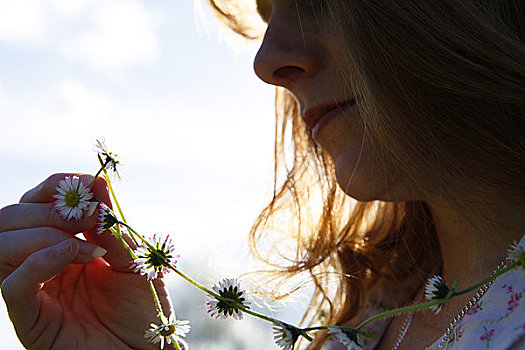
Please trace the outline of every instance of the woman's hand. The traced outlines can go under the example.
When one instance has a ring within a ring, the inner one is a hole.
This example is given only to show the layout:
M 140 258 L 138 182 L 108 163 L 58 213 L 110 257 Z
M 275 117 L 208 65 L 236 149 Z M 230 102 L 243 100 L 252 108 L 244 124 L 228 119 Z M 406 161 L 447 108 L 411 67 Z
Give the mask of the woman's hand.
M 33 189 L 24 194 L 19 203 L 0 209 L 0 275 L 1 289 L 10 317 L 19 338 L 25 347 L 31 349 L 58 349 L 62 350 L 77 349 L 156 349 L 158 345 L 148 344 L 143 335 L 151 322 L 159 323 L 156 314 L 153 299 L 146 279 L 129 269 L 132 261 L 129 255 L 116 239 L 108 232 L 98 235 L 94 229 L 97 218 L 97 210 L 89 217 L 67 221 L 61 217 L 54 207 L 54 197 L 59 181 L 75 174 L 55 174 Z M 105 181 L 101 178 L 94 179 L 89 175 L 78 175 L 86 184 L 90 184 L 94 197 L 109 205 L 110 202 Z M 154 282 L 165 313 L 169 315 L 172 309 L 163 281 L 159 278 Z M 82 231 L 87 241 L 73 237 Z

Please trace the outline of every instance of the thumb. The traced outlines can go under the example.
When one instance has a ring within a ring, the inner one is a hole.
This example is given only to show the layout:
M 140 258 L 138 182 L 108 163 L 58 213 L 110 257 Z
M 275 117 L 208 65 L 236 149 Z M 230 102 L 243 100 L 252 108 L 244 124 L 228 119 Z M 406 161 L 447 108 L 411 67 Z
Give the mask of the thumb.
M 59 273 L 69 264 L 73 261 L 78 254 L 79 246 L 75 239 L 69 238 L 53 246 L 47 247 L 32 254 L 13 272 L 4 280 L 1 286 L 1 291 L 7 307 L 9 315 L 17 330 L 23 332 L 33 326 L 37 319 L 40 304 L 38 295 L 43 283 L 50 279 Z

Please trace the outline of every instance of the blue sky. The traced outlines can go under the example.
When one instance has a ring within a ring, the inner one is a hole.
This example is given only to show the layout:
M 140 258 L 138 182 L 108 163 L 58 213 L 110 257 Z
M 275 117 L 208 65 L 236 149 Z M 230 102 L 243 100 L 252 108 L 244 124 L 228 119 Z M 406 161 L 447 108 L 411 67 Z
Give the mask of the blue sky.
M 233 277 L 250 270 L 251 263 L 247 247 L 247 234 L 251 224 L 271 194 L 273 142 L 273 87 L 262 82 L 253 74 L 252 61 L 258 43 L 240 43 L 224 36 L 205 5 L 202 15 L 197 15 L 193 0 L 16 0 L 0 0 L 0 114 L 3 125 L 0 140 L 0 162 L 3 168 L 0 206 L 16 203 L 22 194 L 52 173 L 65 171 L 94 173 L 98 167 L 93 147 L 96 138 L 104 138 L 110 148 L 121 156 L 123 180 L 116 184 L 116 190 L 129 222 L 143 233 L 171 233 L 181 258 L 179 266 L 196 272 L 209 284 L 218 276 Z M 20 349 L 2 304 L 0 323 L 0 344 L 3 349 Z M 234 326 L 238 335 L 243 333 L 243 326 Z M 179 288 L 179 283 L 170 278 L 172 288 Z

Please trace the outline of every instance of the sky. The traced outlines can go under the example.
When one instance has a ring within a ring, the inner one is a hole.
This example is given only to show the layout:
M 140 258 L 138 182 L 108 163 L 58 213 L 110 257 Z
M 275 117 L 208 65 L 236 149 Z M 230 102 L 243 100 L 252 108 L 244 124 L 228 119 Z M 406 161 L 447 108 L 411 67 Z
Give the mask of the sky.
M 199 0 L 0 0 L 0 113 L 2 124 L 0 142 L 0 162 L 2 169 L 0 207 L 16 203 L 22 194 L 56 172 L 95 173 L 98 165 L 94 149 L 95 139 L 104 139 L 109 148 L 120 156 L 122 180 L 115 184 L 116 192 L 129 223 L 140 232 L 170 234 L 181 257 L 177 266 L 210 286 L 221 278 L 236 277 L 254 267 L 247 246 L 249 227 L 272 193 L 274 119 L 273 115 L 274 88 L 260 81 L 253 72 L 252 61 L 257 49 L 257 42 L 248 43 L 229 39 L 218 26 L 206 5 Z M 191 320 L 195 327 L 188 339 L 193 349 L 245 349 L 271 349 L 271 327 L 256 320 L 211 322 L 205 312 L 205 297 L 170 274 L 168 281 L 175 305 L 178 317 Z M 2 302 L 0 309 L 0 349 L 21 349 Z M 277 313 L 290 322 L 297 322 L 304 307 L 298 302 Z M 206 338 L 204 330 L 218 336 Z

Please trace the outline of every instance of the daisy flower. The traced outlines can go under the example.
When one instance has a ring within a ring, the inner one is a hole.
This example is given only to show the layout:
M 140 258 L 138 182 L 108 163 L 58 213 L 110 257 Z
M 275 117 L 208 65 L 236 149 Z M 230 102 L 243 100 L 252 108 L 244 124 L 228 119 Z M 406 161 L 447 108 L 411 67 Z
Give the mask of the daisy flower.
M 146 275 L 149 281 L 156 279 L 159 272 L 166 273 L 170 271 L 169 266 L 176 268 L 175 264 L 178 262 L 175 259 L 179 257 L 179 255 L 173 255 L 174 247 L 168 234 L 164 240 L 155 234 L 149 244 L 153 247 L 153 251 L 145 244 L 143 243 L 138 247 L 136 253 L 137 257 L 131 265 L 135 272 L 140 272 L 141 275 Z
M 508 251 L 508 255 L 507 258 L 508 260 L 519 261 L 521 265 L 521 267 L 525 268 L 525 236 L 519 241 L 521 242 L 516 242 L 512 245 Z
M 92 209 L 92 204 L 98 204 L 90 201 L 93 196 L 86 183 L 77 176 L 69 176 L 59 182 L 56 188 L 58 193 L 52 197 L 56 199 L 54 206 L 61 216 L 67 220 L 71 220 L 71 218 L 75 218 L 77 220 L 81 219 L 84 210 L 89 211 Z
M 96 230 L 97 234 L 101 235 L 104 231 L 108 230 L 115 225 L 119 223 L 119 221 L 111 209 L 104 203 L 100 203 L 100 206 L 98 212 L 98 217 L 96 226 Z
M 184 341 L 178 338 L 181 337 L 185 337 L 188 332 L 191 330 L 190 321 L 186 320 L 176 320 L 173 313 L 168 321 L 164 316 L 160 326 L 153 323 L 150 324 L 150 329 L 146 331 L 144 336 L 149 342 L 156 343 L 160 342 L 161 349 L 164 349 L 164 343 L 170 344 L 173 342 L 180 342 L 184 344 L 184 349 L 188 348 Z
M 96 150 L 103 165 L 107 170 L 111 170 L 119 180 L 121 178 L 117 170 L 117 167 L 120 163 L 118 155 L 108 150 L 103 139 L 101 142 L 100 140 L 96 140 Z
M 283 350 L 293 350 L 296 342 L 301 332 L 295 327 L 288 324 L 279 321 L 277 326 L 273 327 L 274 339 L 277 345 Z
M 343 329 L 336 327 L 330 327 L 327 333 L 335 337 L 338 342 L 346 346 L 348 350 L 357 350 L 361 349 L 358 343 L 356 331 L 348 329 Z
M 207 303 L 210 316 L 216 319 L 225 319 L 232 315 L 235 319 L 240 320 L 243 318 L 243 313 L 237 306 L 225 300 L 218 299 L 209 295 Z M 230 279 L 226 278 L 219 282 L 219 286 L 215 285 L 211 288 L 222 297 L 234 300 L 249 309 L 245 296 L 247 291 L 241 289 L 240 284 L 235 278 Z
M 443 299 L 447 298 L 450 290 L 441 276 L 435 276 L 428 280 L 425 291 L 425 295 L 426 299 L 430 301 L 439 299 Z M 444 306 L 445 302 L 433 306 L 429 308 L 438 314 Z

